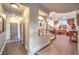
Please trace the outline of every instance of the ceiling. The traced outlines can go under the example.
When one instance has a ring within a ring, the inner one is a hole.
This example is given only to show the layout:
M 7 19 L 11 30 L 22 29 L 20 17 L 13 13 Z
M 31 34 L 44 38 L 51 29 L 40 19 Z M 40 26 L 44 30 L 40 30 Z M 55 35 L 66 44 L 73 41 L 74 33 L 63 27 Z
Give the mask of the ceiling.
M 53 12 L 54 11 L 60 13 L 62 13 L 71 12 L 79 9 L 79 3 L 36 3 L 36 5 L 39 5 L 47 10 L 49 11 L 47 12 Z M 21 4 L 25 6 L 29 4 L 34 4 L 32 3 L 23 3 Z
M 44 7 L 51 12 L 53 11 L 61 13 L 64 13 L 73 11 L 79 9 L 79 4 L 77 3 L 40 3 L 40 5 Z
M 52 12 L 54 11 L 59 13 L 66 13 L 66 12 L 71 12 L 71 11 L 78 10 L 79 9 L 79 4 L 78 3 L 38 3 L 38 5 L 39 5 L 45 8 L 45 9 L 47 9 L 49 12 Z M 19 4 L 20 6 L 19 8 L 16 9 L 16 8 L 14 8 L 10 5 L 10 3 L 4 3 L 4 4 L 2 4 L 3 5 L 3 7 L 6 12 L 13 12 L 13 13 L 22 14 L 24 10 L 26 5 L 29 5 L 27 3 L 25 3 L 21 5 L 21 4 Z M 31 4 L 31 3 L 28 3 Z M 37 5 L 37 4 L 36 4 Z M 24 6 L 23 6 L 24 5 Z
M 14 8 L 9 4 L 11 3 L 6 3 L 2 4 L 3 7 L 5 12 L 11 13 L 18 14 L 22 15 L 23 11 L 24 11 L 25 7 L 19 4 L 18 3 L 19 7 L 20 8 Z

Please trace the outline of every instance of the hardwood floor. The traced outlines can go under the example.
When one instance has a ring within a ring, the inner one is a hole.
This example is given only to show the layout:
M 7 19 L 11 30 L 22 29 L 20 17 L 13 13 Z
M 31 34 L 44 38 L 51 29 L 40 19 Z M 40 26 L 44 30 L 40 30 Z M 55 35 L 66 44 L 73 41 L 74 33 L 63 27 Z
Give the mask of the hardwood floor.
M 55 40 L 53 40 L 51 44 L 41 50 L 35 53 L 38 55 L 77 55 L 78 53 L 78 48 L 77 43 L 73 42 L 70 42 L 69 37 L 65 35 L 57 35 Z M 24 47 L 21 43 L 22 42 L 16 41 L 15 42 L 11 42 L 7 43 L 5 48 L 3 52 L 3 55 L 27 55 L 27 52 Z
M 57 35 L 55 40 L 48 46 L 41 50 L 36 53 L 38 55 L 77 55 L 78 54 L 78 50 L 77 43 L 73 42 L 71 42 L 69 41 L 69 37 L 65 35 Z
M 3 52 L 3 55 L 26 55 L 27 53 L 27 52 L 24 47 L 21 43 L 22 42 L 16 41 L 18 42 L 13 42 L 7 43 L 5 48 Z

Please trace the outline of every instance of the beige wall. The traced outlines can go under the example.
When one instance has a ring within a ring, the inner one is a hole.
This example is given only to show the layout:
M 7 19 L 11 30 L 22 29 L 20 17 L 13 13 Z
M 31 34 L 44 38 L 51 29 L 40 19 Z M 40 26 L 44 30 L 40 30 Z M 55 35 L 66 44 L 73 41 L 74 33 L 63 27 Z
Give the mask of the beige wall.
M 5 38 L 5 32 L 1 33 L 0 34 L 0 55 L 2 52 L 6 41 Z
M 79 25 L 78 27 L 78 55 L 79 53 Z M 78 9 L 78 13 L 79 15 L 79 11 Z
M 24 28 L 25 32 L 24 34 L 25 34 L 24 42 L 25 40 L 24 44 L 25 42 L 25 46 L 26 50 L 29 50 L 29 24 L 30 26 L 29 21 L 30 21 L 29 18 L 29 10 L 30 12 L 29 7 L 26 6 L 26 7 L 23 13 L 24 21 L 23 20 L 24 24 Z
M 5 31 L 1 33 L 0 34 L 0 55 L 2 52 L 6 41 L 5 38 Z M 0 5 L 0 11 L 3 12 L 4 12 L 4 11 L 1 4 Z

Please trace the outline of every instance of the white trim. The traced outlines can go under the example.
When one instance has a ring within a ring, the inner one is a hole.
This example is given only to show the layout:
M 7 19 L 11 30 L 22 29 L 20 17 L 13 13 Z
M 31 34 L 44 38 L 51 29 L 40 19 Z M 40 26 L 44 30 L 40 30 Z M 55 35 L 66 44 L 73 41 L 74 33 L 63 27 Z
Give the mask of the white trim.
M 25 45 L 25 49 L 28 50 L 28 49 Z
M 51 43 L 50 41 L 48 42 L 38 46 L 32 50 L 31 50 L 29 54 L 32 55 L 36 53 L 38 51 Z
M 19 41 L 21 40 L 6 40 L 0 52 L 0 54 L 1 56 L 3 52 L 6 45 L 6 43 L 14 42 Z
M 0 54 L 1 56 L 6 45 L 6 41 L 7 42 L 6 40 L 1 50 Z

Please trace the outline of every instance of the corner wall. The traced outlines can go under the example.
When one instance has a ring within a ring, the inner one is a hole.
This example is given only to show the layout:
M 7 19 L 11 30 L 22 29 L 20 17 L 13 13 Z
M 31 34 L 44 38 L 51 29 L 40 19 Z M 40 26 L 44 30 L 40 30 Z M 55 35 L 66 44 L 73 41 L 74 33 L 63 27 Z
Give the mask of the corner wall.
M 29 49 L 29 28 L 30 24 L 29 21 L 30 23 L 29 14 L 29 7 L 26 6 L 25 10 L 24 10 L 23 14 L 24 20 L 23 18 L 24 23 L 23 21 L 24 25 L 24 29 L 23 27 L 24 32 L 24 36 L 22 37 L 24 37 L 23 41 L 25 42 L 23 42 L 25 47 L 28 53 Z
M 39 16 L 38 12 L 40 8 L 41 7 L 37 4 L 30 4 L 30 31 L 29 44 L 29 53 L 32 54 L 33 54 L 42 48 L 50 43 L 50 41 L 46 35 L 40 36 L 38 36 L 38 14 Z

